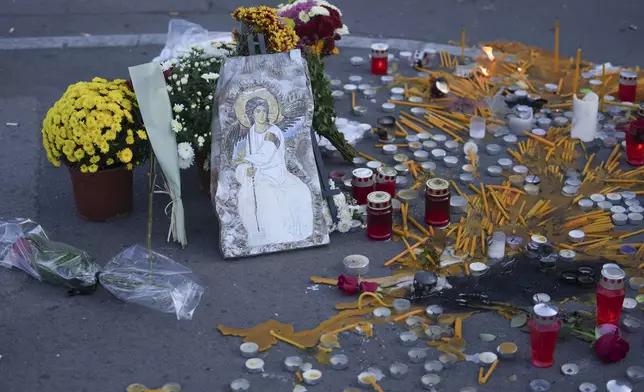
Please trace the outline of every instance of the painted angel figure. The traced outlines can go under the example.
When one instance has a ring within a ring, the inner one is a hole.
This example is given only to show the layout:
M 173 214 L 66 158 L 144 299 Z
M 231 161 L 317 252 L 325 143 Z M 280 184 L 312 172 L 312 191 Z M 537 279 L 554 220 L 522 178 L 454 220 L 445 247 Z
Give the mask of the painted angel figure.
M 286 149 L 284 133 L 280 126 L 286 121 L 281 121 L 280 106 L 274 96 L 265 88 L 260 87 L 241 93 L 235 104 L 235 110 L 240 130 L 244 130 L 246 134 L 238 139 L 242 146 L 233 162 L 236 167 L 234 176 L 240 185 L 238 193 L 238 212 L 248 233 L 247 242 L 251 247 L 294 242 L 306 239 L 313 234 L 314 218 L 311 190 L 305 183 L 287 170 L 285 155 Z M 291 126 L 294 119 L 290 117 Z

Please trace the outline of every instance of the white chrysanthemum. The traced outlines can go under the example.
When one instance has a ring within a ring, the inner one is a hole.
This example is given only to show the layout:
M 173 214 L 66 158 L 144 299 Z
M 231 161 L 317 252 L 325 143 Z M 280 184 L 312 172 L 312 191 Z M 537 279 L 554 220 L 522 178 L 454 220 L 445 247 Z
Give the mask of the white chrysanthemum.
M 203 147 L 203 146 L 205 142 L 205 138 L 202 136 L 198 136 L 197 141 L 199 147 Z
M 186 85 L 188 83 L 189 77 L 188 75 L 184 75 L 181 79 L 181 84 Z
M 298 16 L 301 22 L 306 23 L 310 20 L 310 17 L 308 13 L 304 11 L 301 11 Z
M 347 25 L 344 25 L 340 28 L 335 30 L 335 33 L 339 35 L 347 35 L 350 33 Z
M 191 49 L 192 49 L 196 51 L 203 51 L 204 49 L 201 45 L 197 44 L 193 44 L 192 46 L 191 44 Z
M 337 226 L 337 230 L 342 233 L 346 233 L 350 231 L 351 227 L 351 223 L 348 221 L 340 221 Z
M 183 126 L 178 120 L 174 119 L 171 122 L 171 127 L 174 132 L 177 133 L 181 132 L 184 129 Z
M 210 93 L 207 97 L 208 100 L 212 100 L 213 99 L 213 95 L 211 94 Z
M 172 93 L 173 89 L 171 85 L 167 85 L 166 88 L 169 93 Z
M 172 62 L 168 61 L 164 61 L 166 62 L 161 62 L 160 65 L 163 72 L 164 70 L 164 72 L 168 70 L 173 66 Z
M 180 158 L 186 160 L 195 158 L 194 157 L 194 150 L 189 142 L 183 142 L 178 144 L 178 154 Z
M 342 16 L 342 11 L 341 13 L 340 9 L 326 1 L 318 1 L 318 4 L 321 6 L 325 6 L 334 10 L 337 12 L 338 12 L 339 16 Z
M 309 16 L 311 17 L 318 16 L 329 16 L 330 14 L 328 10 L 328 9 L 325 8 L 320 6 L 313 6 L 309 12 Z
M 194 162 L 194 159 L 181 159 L 181 158 L 177 161 L 179 161 L 179 165 L 180 169 L 186 169 L 192 166 Z
M 201 78 L 208 81 L 213 81 L 218 79 L 219 75 L 218 73 L 208 72 L 210 73 L 205 73 L 201 75 Z
M 174 104 L 173 109 L 174 112 L 177 113 L 181 113 L 185 108 L 183 104 Z

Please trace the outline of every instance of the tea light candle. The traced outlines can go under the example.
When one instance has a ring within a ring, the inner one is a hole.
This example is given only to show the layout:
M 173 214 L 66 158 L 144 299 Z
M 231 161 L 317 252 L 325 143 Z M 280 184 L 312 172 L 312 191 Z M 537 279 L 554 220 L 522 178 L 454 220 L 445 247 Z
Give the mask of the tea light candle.
M 394 312 L 398 314 L 402 314 L 408 312 L 411 307 L 411 303 L 410 301 L 406 299 L 398 298 L 393 301 L 392 306 L 394 310 Z
M 392 155 L 396 154 L 397 150 L 398 149 L 396 145 L 391 144 L 387 144 L 382 147 L 382 150 L 385 155 Z
M 371 86 L 368 84 L 359 84 L 358 86 L 358 90 L 363 92 L 363 95 L 366 90 L 371 90 Z
M 386 113 L 390 113 L 394 111 L 396 106 L 395 104 L 387 102 L 386 102 L 381 105 L 381 110 Z
M 424 116 L 425 110 L 424 108 L 420 107 L 415 107 L 411 108 L 411 113 L 414 114 L 414 115 L 422 118 Z
M 606 195 L 606 200 L 610 201 L 613 205 L 621 204 L 622 198 L 621 194 L 615 192 L 611 192 Z
M 307 385 L 315 385 L 319 383 L 321 381 L 322 377 L 322 372 L 318 370 L 314 369 L 313 369 L 305 371 L 302 375 L 302 376 L 304 380 Z
M 393 95 L 401 95 L 401 97 L 404 93 L 404 88 L 399 87 L 395 87 L 390 89 L 390 94 Z
M 295 372 L 299 370 L 303 363 L 303 359 L 301 357 L 297 356 L 288 356 L 284 361 L 285 366 L 287 370 L 291 372 Z
M 345 84 L 343 87 L 343 89 L 347 92 L 352 93 L 350 92 L 355 92 L 357 89 L 357 85 L 353 84 Z
M 459 178 L 460 182 L 465 185 L 471 184 L 473 181 L 473 175 L 469 173 L 464 173 L 459 176 Z
M 431 152 L 431 154 L 434 160 L 443 160 L 446 155 L 446 151 L 442 149 L 433 149 Z
M 597 203 L 597 207 L 603 211 L 610 211 L 613 205 L 610 201 L 601 201 Z
M 241 378 L 243 379 L 238 379 L 234 380 L 230 383 L 230 387 L 233 392 L 240 392 L 249 391 L 250 389 L 250 383 L 248 380 Z
M 370 262 L 368 257 L 363 255 L 355 254 L 344 257 L 343 262 L 344 270 L 346 274 L 352 276 L 356 276 L 365 275 L 369 270 L 369 266 Z
M 429 154 L 427 151 L 423 150 L 418 150 L 414 152 L 414 159 L 419 162 L 423 162 L 427 160 L 429 155 Z
M 393 363 L 389 368 L 390 373 L 393 378 L 396 379 L 400 379 L 404 378 L 407 374 L 409 370 L 409 368 L 406 364 L 400 363 Z
M 353 56 L 355 57 L 351 57 L 350 61 L 353 66 L 359 66 L 365 63 L 363 58 L 358 56 Z
M 416 135 L 419 141 L 423 142 L 428 141 L 431 137 L 431 135 L 427 133 L 420 133 Z
M 405 321 L 405 323 L 408 329 L 416 329 L 423 325 L 423 320 L 421 317 L 417 316 L 409 316 Z
M 353 114 L 357 116 L 362 116 L 366 115 L 367 111 L 367 108 L 364 106 L 359 105 L 354 107 L 353 108 Z
M 376 318 L 378 318 L 382 319 L 387 318 L 391 315 L 391 311 L 389 308 L 383 307 L 379 307 L 374 309 L 373 314 Z
M 441 134 L 437 134 L 432 136 L 432 139 L 439 144 L 444 143 L 446 142 L 447 138 L 446 136 Z
M 498 357 L 495 353 L 491 352 L 484 352 L 479 354 L 479 361 L 484 364 L 491 364 L 495 362 L 498 358 Z
M 441 379 L 439 375 L 433 374 L 427 374 L 421 377 L 421 382 L 424 388 L 428 390 L 433 390 L 436 385 L 440 384 Z
M 240 352 L 243 357 L 248 358 L 252 358 L 256 356 L 259 350 L 259 345 L 253 342 L 247 342 L 240 345 Z
M 437 305 L 430 305 L 425 309 L 425 313 L 428 318 L 433 321 L 437 321 L 439 316 L 443 314 L 443 309 L 441 306 Z
M 432 172 L 436 170 L 436 163 L 432 162 L 424 162 L 422 163 L 421 164 L 421 168 L 425 171 L 432 171 Z
M 427 355 L 425 349 L 415 348 L 413 348 L 408 351 L 408 357 L 411 363 L 420 363 L 424 361 Z
M 495 156 L 499 154 L 501 150 L 501 146 L 500 146 L 497 144 L 488 144 L 485 149 L 488 154 L 492 156 Z
M 551 299 L 551 298 L 548 294 L 542 293 L 538 293 L 534 295 L 533 296 L 533 302 L 535 305 L 539 303 L 549 303 Z
M 337 88 L 341 86 L 342 85 L 342 81 L 337 79 L 334 79 L 330 81 L 331 86 L 335 88 Z
M 601 194 L 591 194 L 590 196 L 590 200 L 592 200 L 596 205 L 600 202 L 602 202 L 606 200 L 605 196 L 604 196 Z
M 627 212 L 626 208 L 620 205 L 613 205 L 610 209 L 611 213 L 616 214 L 621 213 L 619 214 L 623 214 Z
M 449 368 L 452 365 L 457 362 L 458 358 L 454 354 L 450 353 L 445 353 L 440 355 L 438 360 L 439 360 L 445 369 Z
M 502 168 L 500 166 L 492 165 L 493 166 L 489 166 L 487 169 L 488 174 L 492 177 L 496 177 L 500 176 L 502 172 Z
M 363 93 L 364 97 L 368 99 L 374 99 L 376 96 L 376 92 L 375 90 L 367 89 L 368 90 L 364 90 Z
M 505 170 L 507 170 L 511 168 L 512 166 L 512 160 L 511 160 L 507 158 L 502 158 L 497 161 L 497 163 Z
M 330 360 L 331 367 L 336 370 L 344 370 L 348 367 L 349 361 L 348 356 L 347 356 L 343 354 L 336 354 L 331 357 Z
M 423 148 L 426 150 L 430 151 L 435 148 L 437 147 L 437 143 L 435 141 L 431 140 L 425 140 L 427 141 L 423 141 Z
M 337 101 L 342 99 L 344 96 L 344 92 L 340 90 L 333 90 L 331 94 L 333 99 Z
M 399 338 L 402 345 L 405 346 L 411 346 L 415 344 L 417 342 L 418 338 L 416 334 L 412 331 L 406 331 L 402 333 L 401 333 Z
M 252 359 L 248 359 L 245 363 L 246 370 L 250 373 L 259 373 L 263 372 L 264 366 L 265 364 L 263 360 L 259 358 L 250 358 Z
M 569 238 L 571 242 L 576 243 L 582 242 L 583 241 L 585 237 L 585 233 L 583 231 L 579 230 L 570 230 L 568 234 L 568 238 Z
M 452 168 L 457 166 L 459 159 L 453 156 L 445 156 L 443 159 L 444 165 L 449 168 Z M 423 152 L 427 153 L 424 151 L 423 151 Z
M 622 311 L 626 313 L 629 313 L 633 311 L 637 308 L 637 301 L 633 298 L 627 297 L 623 299 Z
M 532 196 L 536 196 L 539 194 L 540 188 L 539 186 L 532 184 L 527 184 L 524 186 L 524 190 L 528 195 Z
M 394 80 L 394 77 L 389 75 L 383 75 L 385 76 L 381 76 L 380 79 L 381 84 L 386 86 L 392 84 Z
M 355 84 L 359 84 L 362 80 L 363 79 L 362 76 L 356 75 L 352 75 L 350 76 L 349 77 L 349 81 Z

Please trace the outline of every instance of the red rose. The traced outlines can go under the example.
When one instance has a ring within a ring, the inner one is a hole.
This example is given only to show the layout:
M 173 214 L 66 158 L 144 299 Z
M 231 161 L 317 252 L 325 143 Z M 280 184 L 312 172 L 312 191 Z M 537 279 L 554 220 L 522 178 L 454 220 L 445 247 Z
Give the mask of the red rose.
M 630 349 L 629 343 L 620 337 L 617 331 L 613 333 L 608 333 L 600 337 L 595 343 L 595 352 L 598 358 L 604 363 L 618 362 L 625 358 Z
M 338 278 L 338 288 L 342 291 L 347 295 L 356 295 L 359 291 L 358 279 L 354 277 L 348 277 L 342 274 Z
M 370 292 L 374 293 L 377 291 L 379 284 L 374 282 L 368 282 L 364 281 L 360 283 L 360 291 L 363 292 Z

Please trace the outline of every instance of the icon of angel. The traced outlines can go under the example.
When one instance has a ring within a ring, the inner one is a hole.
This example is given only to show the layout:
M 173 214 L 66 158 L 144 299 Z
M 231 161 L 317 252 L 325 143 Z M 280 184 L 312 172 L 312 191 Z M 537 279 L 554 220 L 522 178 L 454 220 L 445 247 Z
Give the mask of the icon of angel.
M 306 102 L 298 101 L 282 106 L 268 89 L 261 87 L 253 87 L 241 92 L 235 102 L 234 106 L 237 122 L 232 128 L 229 137 L 229 151 L 233 151 L 233 164 L 235 168 L 235 177 L 240 185 L 238 193 L 237 208 L 244 226 L 248 233 L 247 244 L 252 247 L 301 241 L 313 235 L 314 218 L 312 193 L 307 184 L 295 175 L 289 172 L 286 163 L 286 141 L 285 132 L 296 132 L 306 113 Z

